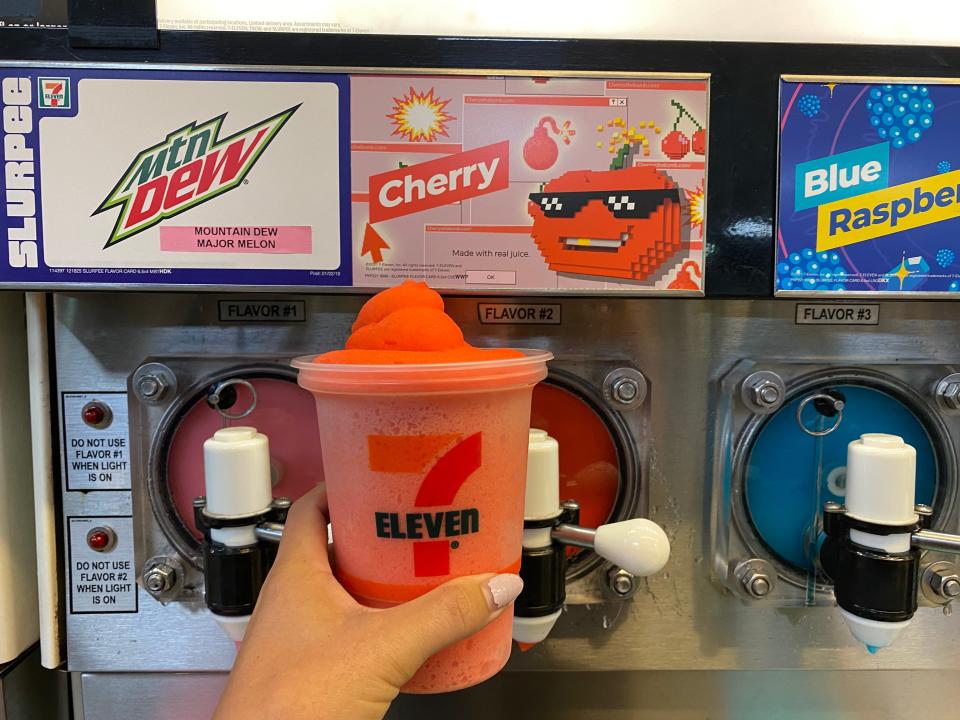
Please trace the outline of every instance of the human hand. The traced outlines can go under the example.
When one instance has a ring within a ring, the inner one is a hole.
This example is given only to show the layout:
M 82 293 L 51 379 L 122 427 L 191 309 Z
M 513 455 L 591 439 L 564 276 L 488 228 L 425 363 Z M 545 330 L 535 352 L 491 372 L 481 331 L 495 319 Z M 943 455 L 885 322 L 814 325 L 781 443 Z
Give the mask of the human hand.
M 328 560 L 324 490 L 319 486 L 295 503 L 289 514 L 277 559 L 263 587 L 228 682 L 213 720 L 260 720 L 268 714 L 290 720 L 380 720 L 401 688 L 430 656 L 449 645 L 473 634 L 502 613 L 522 590 L 522 582 L 517 575 L 479 575 L 454 579 L 418 598 L 386 610 L 363 607 L 348 594 L 334 577 Z

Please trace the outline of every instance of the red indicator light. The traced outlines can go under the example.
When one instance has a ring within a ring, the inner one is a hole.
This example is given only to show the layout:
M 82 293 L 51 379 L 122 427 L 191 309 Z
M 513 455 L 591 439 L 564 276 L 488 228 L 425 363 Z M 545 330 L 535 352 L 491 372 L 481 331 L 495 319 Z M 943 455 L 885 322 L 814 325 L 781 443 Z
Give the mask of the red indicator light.
M 108 528 L 99 527 L 93 529 L 87 534 L 86 539 L 88 546 L 92 549 L 98 552 L 103 552 L 111 549 L 115 541 L 115 534 Z
M 98 400 L 95 400 L 85 404 L 81 410 L 81 417 L 84 423 L 91 427 L 99 430 L 108 427 L 112 421 L 112 412 L 110 406 Z
M 105 420 L 105 412 L 101 406 L 91 404 L 85 407 L 82 412 L 83 420 L 90 425 L 99 425 Z

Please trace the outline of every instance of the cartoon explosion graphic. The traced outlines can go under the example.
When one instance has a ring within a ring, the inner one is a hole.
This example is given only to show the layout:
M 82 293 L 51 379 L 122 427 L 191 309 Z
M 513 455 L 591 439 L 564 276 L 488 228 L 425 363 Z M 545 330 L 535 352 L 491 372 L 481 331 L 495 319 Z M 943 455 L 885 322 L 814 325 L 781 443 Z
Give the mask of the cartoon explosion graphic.
M 701 239 L 703 235 L 703 230 L 705 203 L 704 191 L 701 183 L 695 190 L 684 189 L 689 209 L 690 221 L 691 229 L 698 228 Z
M 411 86 L 408 94 L 400 98 L 394 98 L 394 113 L 386 115 L 396 127 L 392 134 L 405 137 L 414 142 L 433 142 L 438 135 L 448 136 L 446 123 L 456 118 L 443 110 L 451 100 L 443 100 L 434 96 L 434 87 L 423 93 L 419 93 Z

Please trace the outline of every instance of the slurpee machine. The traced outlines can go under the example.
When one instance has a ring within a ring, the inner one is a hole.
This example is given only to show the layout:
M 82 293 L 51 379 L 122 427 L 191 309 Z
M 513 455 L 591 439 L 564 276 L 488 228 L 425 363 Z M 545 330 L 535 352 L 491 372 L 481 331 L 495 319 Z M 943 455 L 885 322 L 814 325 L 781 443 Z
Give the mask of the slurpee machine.
M 957 451 L 960 441 L 960 368 L 953 303 L 960 279 L 954 227 L 960 190 L 960 86 L 954 49 L 898 49 L 896 62 L 853 46 L 580 40 L 554 41 L 403 36 L 163 31 L 127 17 L 121 49 L 95 21 L 65 30 L 3 30 L 0 58 L 4 169 L 0 286 L 27 293 L 31 411 L 50 431 L 33 433 L 35 457 L 52 457 L 50 472 L 34 466 L 43 663 L 69 674 L 76 718 L 207 718 L 215 706 L 278 545 L 290 504 L 328 476 L 356 418 L 317 406 L 292 360 L 343 348 L 359 310 L 373 292 L 420 280 L 442 293 L 444 309 L 476 348 L 525 348 L 553 356 L 532 392 L 531 418 L 503 441 L 526 468 L 525 508 L 509 526 L 526 586 L 513 611 L 513 650 L 503 672 L 460 693 L 400 696 L 390 717 L 514 715 L 535 702 L 538 716 L 589 718 L 612 713 L 739 718 L 790 707 L 834 717 L 889 717 L 938 712 L 960 699 L 948 678 L 960 671 L 960 626 L 951 605 L 960 594 Z M 371 543 L 410 543 L 409 561 L 436 578 L 476 551 L 469 543 L 487 520 L 453 488 L 405 513 L 387 506 L 370 510 Z M 354 452 L 375 473 L 426 477 L 439 457 L 476 458 L 470 435 L 397 424 Z M 346 504 L 331 517 L 332 543 L 345 542 L 361 519 Z M 399 435 L 424 437 L 416 452 L 395 453 Z

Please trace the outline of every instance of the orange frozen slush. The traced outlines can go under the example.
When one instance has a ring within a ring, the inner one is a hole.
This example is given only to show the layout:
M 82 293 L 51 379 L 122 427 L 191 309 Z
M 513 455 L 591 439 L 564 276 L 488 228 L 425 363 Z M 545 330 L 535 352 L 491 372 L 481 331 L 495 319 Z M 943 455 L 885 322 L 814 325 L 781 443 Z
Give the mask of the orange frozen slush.
M 517 572 L 520 564 L 525 470 L 532 387 L 545 376 L 548 354 L 508 349 L 477 349 L 466 343 L 457 324 L 444 313 L 442 298 L 424 284 L 408 282 L 374 296 L 360 311 L 345 349 L 295 363 L 301 370 L 300 383 L 316 395 L 329 505 L 335 543 L 335 571 L 342 584 L 363 604 L 382 607 L 409 600 L 456 576 L 481 573 Z M 403 691 L 429 693 L 455 690 L 478 683 L 500 670 L 510 655 L 512 612 L 508 610 L 482 631 L 430 658 Z
M 442 297 L 424 283 L 407 280 L 400 285 L 383 291 L 372 298 L 362 307 L 353 325 L 344 350 L 329 352 L 316 357 L 314 362 L 326 364 L 431 364 L 466 362 L 524 357 L 524 352 L 512 349 L 482 349 L 473 347 L 466 342 L 458 325 L 445 313 Z

